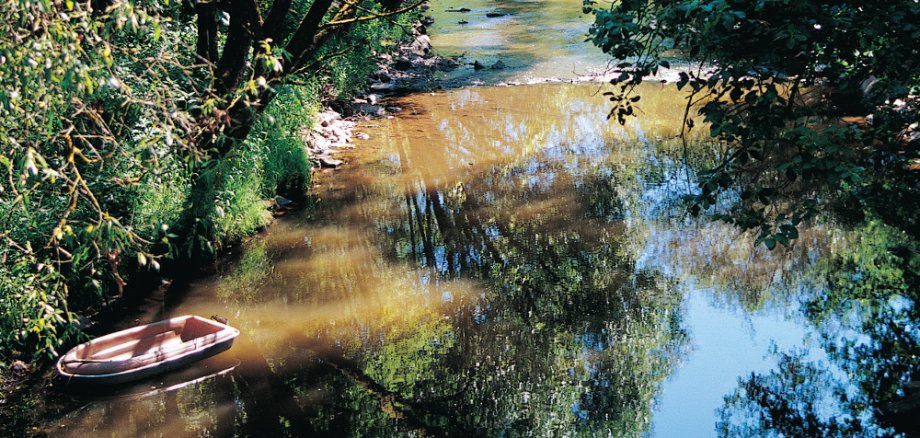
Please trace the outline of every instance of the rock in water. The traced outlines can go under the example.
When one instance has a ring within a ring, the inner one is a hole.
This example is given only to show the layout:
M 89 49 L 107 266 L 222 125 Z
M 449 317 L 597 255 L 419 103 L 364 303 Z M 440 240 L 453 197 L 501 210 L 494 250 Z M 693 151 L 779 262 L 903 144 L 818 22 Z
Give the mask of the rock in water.
M 315 134 L 310 134 L 308 140 L 308 147 L 312 150 L 318 151 L 322 151 L 327 149 L 331 147 L 331 141 L 323 136 L 322 134 L 317 133 Z
M 411 52 L 419 56 L 423 56 L 430 52 L 431 47 L 431 43 L 429 37 L 423 34 L 418 36 L 408 47 Z
M 355 107 L 356 112 L 366 115 L 371 116 L 382 116 L 386 114 L 386 112 L 384 108 L 378 105 L 370 104 L 360 104 Z
M 340 120 L 342 116 L 338 112 L 331 110 L 326 110 L 316 115 L 316 119 L 321 126 L 327 126 L 331 123 L 335 121 Z
M 505 13 L 491 12 L 486 14 L 486 17 L 492 18 L 501 17 L 506 15 Z
M 389 83 L 394 79 L 390 75 L 386 70 L 379 70 L 370 77 L 371 79 L 379 81 L 385 83 Z
M 473 67 L 476 71 L 487 68 L 480 62 L 481 61 L 476 60 L 473 64 Z
M 392 91 L 396 89 L 396 82 L 381 83 L 372 83 L 369 87 L 372 91 L 385 92 Z
M 505 69 L 506 67 L 506 65 L 500 60 L 499 60 L 490 67 L 491 69 L 496 70 Z
M 320 156 L 318 159 L 320 166 L 326 168 L 337 168 L 343 164 L 343 161 L 333 158 L 329 156 Z
M 459 62 L 453 59 L 449 58 L 443 58 L 439 59 L 436 65 L 439 70 L 444 71 L 450 71 L 454 70 L 460 66 Z
M 294 202 L 291 200 L 283 197 L 279 195 L 275 197 L 274 201 L 276 206 L 283 208 L 290 206 Z M 212 319 L 214 319 L 225 324 L 227 323 L 219 319 L 215 318 L 215 315 L 212 315 Z

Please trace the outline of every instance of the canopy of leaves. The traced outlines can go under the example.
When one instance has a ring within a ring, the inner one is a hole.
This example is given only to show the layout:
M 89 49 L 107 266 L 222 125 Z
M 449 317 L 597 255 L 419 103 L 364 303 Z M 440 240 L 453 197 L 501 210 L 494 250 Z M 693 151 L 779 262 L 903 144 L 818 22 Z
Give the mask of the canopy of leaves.
M 869 1 L 715 0 L 658 1 L 652 0 L 622 0 L 604 8 L 587 0 L 583 10 L 595 16 L 589 40 L 619 61 L 620 75 L 612 81 L 618 87 L 610 94 L 614 107 L 611 111 L 621 122 L 632 113 L 639 96 L 629 96 L 636 84 L 671 67 L 674 57 L 687 61 L 678 70 L 677 88 L 690 87 L 686 113 L 696 108 L 723 152 L 720 164 L 699 176 L 699 191 L 689 197 L 693 214 L 711 209 L 720 195 L 730 194 L 731 206 L 716 215 L 745 229 L 760 229 L 760 241 L 771 249 L 779 243 L 787 245 L 797 237 L 796 224 L 829 206 L 852 213 L 874 211 L 912 234 L 918 236 L 917 166 L 920 148 L 917 126 L 920 110 L 916 95 L 920 87 L 918 40 L 920 36 L 920 4 L 912 0 L 884 2 Z M 893 198 L 900 202 L 895 214 L 888 207 Z M 686 129 L 693 129 L 693 118 L 685 117 Z

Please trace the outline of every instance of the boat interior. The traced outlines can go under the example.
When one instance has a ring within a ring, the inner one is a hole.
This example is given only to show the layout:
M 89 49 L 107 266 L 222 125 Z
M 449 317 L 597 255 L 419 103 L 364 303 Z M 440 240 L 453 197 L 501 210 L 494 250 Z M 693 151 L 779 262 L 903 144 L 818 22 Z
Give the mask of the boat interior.
M 102 361 L 115 361 L 140 356 L 157 351 L 167 351 L 189 341 L 219 332 L 223 327 L 206 320 L 192 317 L 174 324 L 164 324 L 160 326 L 152 326 L 138 334 L 131 336 L 120 337 L 90 343 L 88 348 L 78 355 L 81 360 Z

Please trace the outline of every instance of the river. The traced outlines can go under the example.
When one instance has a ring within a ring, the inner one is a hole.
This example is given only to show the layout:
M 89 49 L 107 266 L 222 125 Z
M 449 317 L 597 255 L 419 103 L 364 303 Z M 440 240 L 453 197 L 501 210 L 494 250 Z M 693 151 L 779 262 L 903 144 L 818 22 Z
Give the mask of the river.
M 225 316 L 243 333 L 230 351 L 170 375 L 113 391 L 54 395 L 78 400 L 39 427 L 56 436 L 328 435 L 333 436 L 663 436 L 760 435 L 763 418 L 814 426 L 837 422 L 870 434 L 891 432 L 876 424 L 873 412 L 850 403 L 873 395 L 834 346 L 847 337 L 873 340 L 849 311 L 816 318 L 815 301 L 829 296 L 827 277 L 841 257 L 863 251 L 872 235 L 824 222 L 805 227 L 797 244 L 771 252 L 728 225 L 684 215 L 680 197 L 693 189 L 693 174 L 715 158 L 702 140 L 686 148 L 677 137 L 684 99 L 671 84 L 644 83 L 639 116 L 622 126 L 607 120 L 603 83 L 475 87 L 411 95 L 386 102 L 400 109 L 393 118 L 368 121 L 357 128 L 371 137 L 346 154 L 344 168 L 314 177 L 314 209 L 280 218 L 268 231 L 246 243 L 239 256 L 218 267 L 218 272 L 147 306 L 146 320 L 190 313 Z M 586 23 L 578 2 L 435 2 L 434 46 L 448 54 L 462 52 L 487 64 L 501 58 L 510 69 L 483 73 L 484 82 L 575 76 L 604 68 L 606 60 L 581 42 Z M 786 408 L 771 410 L 770 397 L 794 391 Z M 483 16 L 495 8 L 512 15 L 490 19 Z M 463 6 L 473 9 L 465 14 L 444 11 Z

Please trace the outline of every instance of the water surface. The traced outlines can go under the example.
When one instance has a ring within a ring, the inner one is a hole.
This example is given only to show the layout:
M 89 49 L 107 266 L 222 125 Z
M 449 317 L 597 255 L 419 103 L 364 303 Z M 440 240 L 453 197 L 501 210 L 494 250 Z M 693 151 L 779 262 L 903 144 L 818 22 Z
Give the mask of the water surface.
M 814 271 L 853 244 L 852 234 L 823 225 L 802 230 L 802 245 L 770 253 L 728 226 L 685 218 L 677 200 L 692 187 L 694 167 L 711 161 L 711 151 L 700 144 L 687 151 L 676 137 L 682 97 L 665 85 L 644 85 L 642 115 L 623 126 L 605 121 L 605 101 L 594 84 L 475 88 L 411 96 L 393 102 L 405 109 L 396 118 L 369 122 L 362 129 L 372 137 L 362 142 L 341 171 L 316 175 L 316 209 L 280 219 L 268 232 L 247 243 L 240 258 L 149 309 L 149 320 L 187 313 L 224 315 L 243 333 L 230 351 L 171 376 L 120 389 L 101 398 L 90 395 L 80 409 L 63 413 L 45 426 L 47 431 L 64 436 L 147 434 L 209 435 L 326 434 L 356 436 L 431 435 L 602 435 L 709 436 L 730 423 L 746 424 L 759 417 L 742 402 L 725 405 L 741 380 L 780 369 L 793 359 L 821 365 L 830 375 L 814 380 L 819 419 L 842 418 L 850 412 L 820 391 L 834 381 L 853 392 L 855 387 L 817 345 L 823 339 L 804 313 L 803 304 L 821 288 Z
M 610 66 L 609 58 L 598 48 L 585 41 L 593 16 L 582 14 L 582 1 L 564 0 L 445 0 L 434 2 L 427 13 L 436 20 L 429 30 L 434 51 L 441 56 L 457 57 L 464 65 L 457 70 L 442 74 L 448 79 L 463 79 L 493 83 L 502 81 L 533 82 L 550 78 L 571 80 L 604 74 Z M 474 71 L 470 64 L 477 60 L 488 68 L 500 61 L 507 67 L 501 70 L 489 69 Z M 469 12 L 456 12 L 462 8 L 468 8 Z M 491 14 L 503 14 L 497 17 L 487 17 Z

